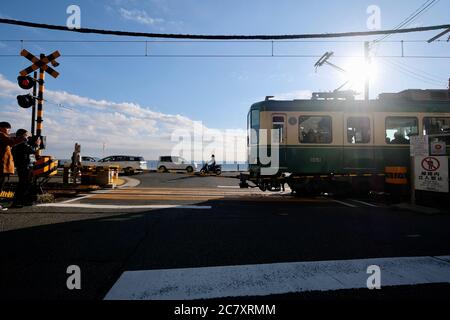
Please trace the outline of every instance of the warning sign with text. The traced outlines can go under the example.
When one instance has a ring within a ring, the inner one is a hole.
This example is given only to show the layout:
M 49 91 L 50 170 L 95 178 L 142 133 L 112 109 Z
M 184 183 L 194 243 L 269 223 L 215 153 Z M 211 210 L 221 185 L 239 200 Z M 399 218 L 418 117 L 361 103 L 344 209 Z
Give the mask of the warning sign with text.
M 415 189 L 418 190 L 430 191 L 439 192 L 449 192 L 448 173 L 448 157 L 442 156 L 429 156 L 423 157 L 417 156 L 419 157 L 415 157 Z
M 410 156 L 427 156 L 429 155 L 429 151 L 428 136 L 411 136 L 410 139 Z

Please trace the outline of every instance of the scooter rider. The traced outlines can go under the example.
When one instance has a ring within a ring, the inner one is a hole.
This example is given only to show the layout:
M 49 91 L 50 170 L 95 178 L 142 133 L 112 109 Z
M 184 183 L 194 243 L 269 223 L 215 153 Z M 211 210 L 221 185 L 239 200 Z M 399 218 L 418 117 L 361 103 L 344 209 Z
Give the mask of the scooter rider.
M 214 169 L 215 165 L 216 165 L 215 156 L 213 153 L 210 160 L 208 163 L 210 169 Z
M 204 164 L 203 169 L 206 172 L 214 171 L 214 170 L 216 163 L 214 154 L 212 154 L 211 157 L 211 159 Z

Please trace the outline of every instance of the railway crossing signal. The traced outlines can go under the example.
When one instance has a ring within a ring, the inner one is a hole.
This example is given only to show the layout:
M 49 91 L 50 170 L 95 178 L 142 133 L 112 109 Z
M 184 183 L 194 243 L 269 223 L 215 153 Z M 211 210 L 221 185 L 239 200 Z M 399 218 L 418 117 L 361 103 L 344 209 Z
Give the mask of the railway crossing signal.
M 42 137 L 43 117 L 43 97 L 45 88 L 44 85 L 45 72 L 55 78 L 59 76 L 58 72 L 48 65 L 49 64 L 56 68 L 59 64 L 56 60 L 60 55 L 59 51 L 55 51 L 49 55 L 41 54 L 39 58 L 38 58 L 23 48 L 20 54 L 33 63 L 30 66 L 19 72 L 18 82 L 19 86 L 24 89 L 29 89 L 34 88 L 33 95 L 26 95 L 18 96 L 17 98 L 19 106 L 26 108 L 35 105 L 35 99 L 37 101 L 36 137 Z M 32 126 L 32 131 L 34 136 L 34 119 L 35 115 L 33 107 Z M 27 75 L 34 72 L 34 78 Z M 38 92 L 36 98 L 36 85 L 38 85 Z M 37 79 L 37 71 L 39 68 L 39 79 Z M 38 156 L 40 153 L 38 150 Z
M 46 64 L 51 63 L 56 68 L 59 64 L 55 59 L 61 56 L 60 55 L 59 51 L 56 51 L 51 54 L 47 56 L 41 54 L 39 59 L 27 51 L 28 50 L 23 49 L 20 54 L 33 63 L 32 65 L 25 69 L 20 72 L 20 76 L 25 76 L 32 72 L 37 70 L 44 71 L 50 74 L 52 77 L 57 78 L 59 75 L 59 73 Z
M 29 76 L 18 76 L 17 81 L 18 79 L 18 84 L 22 89 L 27 90 L 31 89 L 34 87 L 35 83 L 35 79 Z
M 29 76 L 18 76 L 17 80 L 18 82 L 19 87 L 25 90 L 29 90 L 35 87 L 36 82 L 34 78 Z M 24 108 L 28 108 L 35 105 L 35 100 L 34 95 L 27 94 L 25 95 L 18 95 L 17 97 L 17 101 L 20 107 Z
M 28 95 L 18 95 L 17 98 L 18 103 L 20 107 L 24 108 L 28 108 L 34 106 L 35 102 L 35 98 L 30 94 L 26 94 Z

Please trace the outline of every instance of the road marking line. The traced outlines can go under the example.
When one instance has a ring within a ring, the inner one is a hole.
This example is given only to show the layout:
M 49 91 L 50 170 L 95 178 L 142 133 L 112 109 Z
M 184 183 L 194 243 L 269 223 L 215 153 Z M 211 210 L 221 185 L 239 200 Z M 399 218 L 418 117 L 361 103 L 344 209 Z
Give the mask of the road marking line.
M 247 194 L 251 193 L 260 194 L 265 194 L 260 191 L 246 190 L 234 189 L 218 190 L 218 189 L 211 190 L 193 191 L 188 189 L 180 190 L 134 190 L 131 189 L 127 190 L 115 190 L 112 194 Z
M 218 185 L 217 188 L 227 188 L 236 189 L 240 189 L 240 186 L 224 186 Z
M 133 188 L 137 186 L 141 183 L 141 181 L 137 179 L 128 177 L 120 177 L 126 181 L 124 185 L 123 185 L 116 187 L 120 189 L 123 188 Z
M 357 202 L 361 204 L 364 204 L 368 206 L 375 207 L 379 207 L 379 206 L 363 201 L 359 200 L 351 199 L 352 201 Z
M 242 192 L 237 192 L 234 190 L 230 190 L 226 189 L 228 190 L 218 190 L 207 192 L 194 192 L 186 190 L 186 191 L 175 192 L 171 191 L 159 191 L 144 192 L 146 191 L 138 192 L 125 192 L 115 192 L 110 194 L 119 195 L 134 195 L 132 194 L 139 195 L 166 195 L 170 194 L 175 195 L 205 195 L 203 196 L 212 195 L 227 195 L 225 194 L 235 195 L 259 194 L 263 195 L 264 193 L 255 192 L 257 193 Z
M 85 196 L 79 197 L 72 199 L 60 202 L 60 203 L 64 204 L 73 202 L 88 198 L 92 197 L 93 196 L 95 195 L 93 194 L 89 194 L 91 195 L 87 195 Z
M 338 200 L 334 200 L 334 199 L 331 201 L 342 204 L 346 206 L 355 208 L 358 206 L 342 201 Z
M 84 199 L 86 199 L 94 196 L 100 194 L 104 194 L 113 193 L 113 190 L 96 190 L 87 195 L 64 201 L 58 203 L 65 204 L 70 203 Z
M 265 296 L 269 295 L 311 291 L 327 291 L 347 289 L 367 288 L 367 281 L 370 275 L 366 269 L 373 264 L 379 266 L 381 271 L 381 289 L 385 286 L 413 285 L 431 283 L 450 283 L 450 264 L 446 257 L 398 257 L 396 258 L 384 258 L 345 260 L 303 262 L 211 267 L 133 271 L 125 271 L 107 294 L 104 300 L 186 300 L 249 296 Z
M 48 207 L 71 208 L 77 208 L 100 209 L 211 209 L 213 206 L 207 206 L 185 205 L 110 205 L 88 204 L 75 204 L 69 203 L 71 204 L 61 203 L 53 203 L 49 204 L 40 204 L 36 206 L 41 207 Z
M 192 200 L 197 199 L 201 200 L 216 199 L 221 199 L 225 197 L 222 195 L 211 196 L 205 195 L 207 196 L 201 195 L 113 195 L 107 194 L 109 195 L 96 195 L 91 199 L 97 199 L 124 200 L 128 200 L 132 199 L 139 200 L 148 200 L 152 199 L 163 200 Z

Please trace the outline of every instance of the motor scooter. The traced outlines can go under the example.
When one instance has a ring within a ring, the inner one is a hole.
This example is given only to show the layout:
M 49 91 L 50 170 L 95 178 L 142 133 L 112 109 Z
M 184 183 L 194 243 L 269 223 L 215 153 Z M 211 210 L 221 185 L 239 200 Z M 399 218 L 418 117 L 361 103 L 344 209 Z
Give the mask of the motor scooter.
M 220 175 L 222 171 L 222 166 L 218 164 L 210 165 L 209 166 L 206 162 L 205 164 L 200 171 L 200 175 L 205 176 L 203 175 L 211 174 Z

